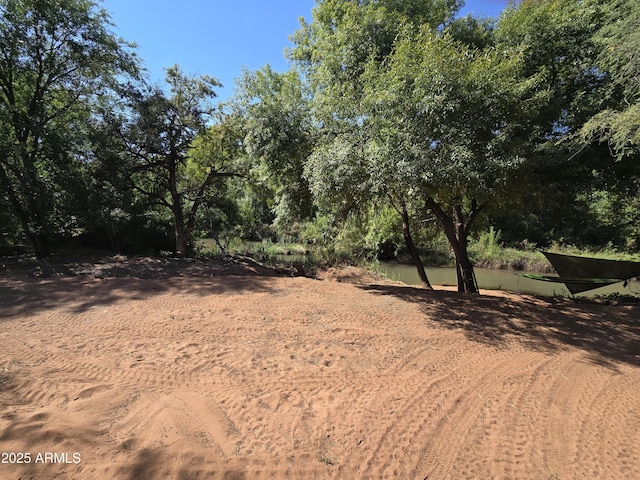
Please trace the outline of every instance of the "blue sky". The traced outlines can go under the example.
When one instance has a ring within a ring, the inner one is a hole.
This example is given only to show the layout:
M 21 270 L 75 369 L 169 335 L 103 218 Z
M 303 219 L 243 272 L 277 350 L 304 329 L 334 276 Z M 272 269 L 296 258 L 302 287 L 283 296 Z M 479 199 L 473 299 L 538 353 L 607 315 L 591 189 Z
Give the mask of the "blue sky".
M 223 88 L 218 90 L 219 99 L 224 99 L 233 94 L 233 82 L 240 74 L 243 67 L 253 71 L 269 63 L 275 70 L 283 71 L 289 68 L 283 54 L 284 49 L 291 46 L 289 36 L 298 29 L 300 16 L 310 19 L 315 0 L 103 0 L 103 7 L 111 14 L 118 35 L 127 40 L 138 44 L 138 51 L 153 82 L 162 82 L 165 68 L 177 63 L 187 73 L 195 75 L 211 75 L 222 82 Z M 480 16 L 498 16 L 509 0 L 467 0 L 461 14 L 471 13 Z

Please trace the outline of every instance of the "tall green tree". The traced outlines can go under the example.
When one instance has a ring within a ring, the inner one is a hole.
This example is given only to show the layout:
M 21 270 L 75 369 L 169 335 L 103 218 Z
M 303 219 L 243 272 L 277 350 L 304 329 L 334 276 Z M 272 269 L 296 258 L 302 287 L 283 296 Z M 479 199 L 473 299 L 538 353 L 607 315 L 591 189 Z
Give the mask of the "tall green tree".
M 601 219 L 604 228 L 615 226 L 615 233 L 609 235 L 608 241 L 637 251 L 640 247 L 640 166 L 640 0 L 613 0 L 604 4 L 602 26 L 594 36 L 594 42 L 598 49 L 597 66 L 602 75 L 610 79 L 606 89 L 606 101 L 598 112 L 585 123 L 578 137 L 584 142 L 594 142 L 607 147 L 606 152 L 614 159 L 596 171 L 602 189 L 591 194 L 596 199 L 607 198 L 608 209 Z M 615 241 L 617 236 L 621 237 L 619 241 Z
M 625 245 L 628 241 L 614 231 L 629 231 L 625 215 L 615 215 L 613 207 L 607 218 L 599 218 L 592 198 L 629 199 L 628 204 L 635 204 L 639 189 L 637 153 L 633 145 L 634 125 L 633 118 L 634 90 L 638 83 L 633 78 L 636 31 L 631 27 L 637 15 L 637 2 L 548 0 L 542 1 L 526 0 L 507 9 L 498 22 L 495 32 L 495 41 L 499 48 L 518 49 L 522 52 L 525 72 L 538 75 L 549 99 L 538 112 L 529 118 L 526 137 L 527 163 L 518 171 L 521 188 L 513 191 L 512 200 L 519 203 L 510 211 L 493 212 L 493 222 L 499 222 L 505 239 L 520 240 L 526 238 L 545 245 L 553 241 L 564 241 L 584 246 Z M 621 221 L 617 228 L 613 227 L 616 216 Z
M 409 3 L 381 1 L 368 2 L 321 1 L 314 12 L 314 24 L 304 26 L 298 37 L 299 46 L 292 56 L 301 61 L 314 89 L 314 114 L 324 130 L 324 137 L 311 156 L 306 171 L 316 196 L 348 209 L 372 199 L 386 200 L 400 213 L 405 241 L 424 284 L 429 285 L 410 232 L 411 214 L 423 219 L 435 214 L 450 243 L 458 269 L 459 291 L 476 292 L 477 288 L 466 245 L 474 222 L 487 204 L 505 194 L 508 175 L 519 164 L 522 124 L 541 104 L 536 91 L 538 79 L 523 72 L 522 56 L 517 49 L 499 50 L 493 46 L 491 22 L 453 21 L 458 2 L 422 2 L 417 10 L 407 11 Z
M 437 217 L 448 239 L 456 260 L 459 291 L 475 293 L 477 288 L 467 249 L 468 239 L 474 222 L 486 205 L 504 193 L 508 172 L 518 165 L 517 137 L 520 121 L 536 104 L 531 91 L 536 81 L 521 78 L 521 62 L 515 52 L 500 52 L 494 49 L 477 50 L 427 28 L 416 34 L 410 30 L 396 42 L 394 53 L 384 65 L 374 64 L 367 76 L 369 112 L 367 124 L 372 135 L 367 147 L 377 169 L 387 178 L 396 177 L 395 185 L 400 185 Z
M 83 133 L 91 112 L 91 105 L 97 97 L 114 91 L 122 81 L 138 73 L 137 60 L 129 45 L 114 35 L 108 14 L 96 2 L 87 0 L 62 0 L 54 2 L 35 0 L 0 0 L 0 153 L 0 187 L 38 259 L 48 255 L 47 238 L 69 224 L 70 216 L 65 209 L 74 179 L 80 171 L 75 154 L 83 142 Z
M 244 120 L 245 135 L 243 145 L 247 153 L 252 159 L 252 177 L 264 188 L 268 189 L 274 198 L 272 206 L 275 226 L 282 228 L 296 221 L 306 220 L 314 215 L 314 206 L 308 183 L 303 174 L 305 162 L 312 150 L 317 136 L 317 130 L 313 124 L 310 112 L 310 101 L 308 93 L 297 71 L 293 70 L 283 73 L 277 73 L 267 66 L 255 72 L 245 72 L 237 84 L 233 107 Z
M 371 134 L 366 128 L 367 114 L 364 104 L 368 79 L 364 74 L 371 64 L 384 64 L 393 52 L 396 40 L 403 30 L 427 25 L 435 31 L 441 28 L 453 19 L 462 2 L 458 0 L 435 0 L 420 2 L 401 2 L 390 0 L 359 2 L 344 0 L 323 0 L 314 8 L 312 23 L 302 22 L 301 28 L 293 36 L 296 47 L 288 54 L 303 71 L 313 91 L 313 117 L 323 133 L 306 168 L 312 190 L 319 201 L 329 201 L 343 212 L 356 208 L 367 209 L 366 203 L 373 200 L 391 203 L 402 218 L 403 235 L 423 285 L 431 287 L 411 232 L 411 214 L 413 210 L 408 188 L 394 183 L 392 176 L 386 178 L 384 187 L 373 182 L 366 165 L 372 165 L 364 147 Z
M 124 153 L 122 171 L 129 182 L 130 188 L 152 205 L 171 211 L 175 234 L 175 254 L 181 257 L 188 255 L 199 209 L 207 202 L 208 195 L 218 179 L 239 175 L 238 159 L 242 140 L 233 123 L 233 118 L 225 115 L 212 101 L 216 95 L 214 89 L 221 84 L 210 76 L 190 77 L 175 66 L 167 69 L 166 79 L 169 89 L 168 93 L 157 87 L 146 93 L 134 97 L 130 118 L 125 117 L 121 128 L 118 124 L 124 117 L 114 118 Z

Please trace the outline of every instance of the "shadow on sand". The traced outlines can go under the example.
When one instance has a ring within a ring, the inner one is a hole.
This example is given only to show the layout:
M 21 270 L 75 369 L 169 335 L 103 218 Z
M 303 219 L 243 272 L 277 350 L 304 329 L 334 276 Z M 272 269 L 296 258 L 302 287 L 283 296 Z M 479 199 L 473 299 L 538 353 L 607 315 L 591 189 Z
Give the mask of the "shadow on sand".
M 614 362 L 622 362 L 636 366 L 640 365 L 640 306 L 614 306 L 598 304 L 578 303 L 570 299 L 542 298 L 526 296 L 513 296 L 509 297 L 466 295 L 450 291 L 431 291 L 410 286 L 368 285 L 359 287 L 377 295 L 390 295 L 408 302 L 418 303 L 430 322 L 443 327 L 462 330 L 470 340 L 499 347 L 515 341 L 531 349 L 553 352 L 569 346 L 584 350 L 592 362 L 614 369 Z
M 138 452 L 136 458 L 132 463 L 121 468 L 119 474 L 119 478 L 135 480 L 145 479 L 168 478 L 169 475 L 177 480 L 204 480 L 210 478 L 218 478 L 224 480 L 244 480 L 246 477 L 244 473 L 240 471 L 215 471 L 215 466 L 207 462 L 207 459 L 201 457 L 191 460 L 191 463 L 202 466 L 184 466 L 177 472 L 168 472 L 166 464 L 167 454 L 167 450 L 145 448 Z
M 71 313 L 80 313 L 96 307 L 111 304 L 122 298 L 141 300 L 170 291 L 182 291 L 202 296 L 246 291 L 257 292 L 271 292 L 271 278 L 282 275 L 245 257 L 216 261 L 203 261 L 153 258 L 149 257 L 103 257 L 74 262 L 65 261 L 53 262 L 40 262 L 30 258 L 7 258 L 0 260 L 0 321 L 33 314 L 45 310 L 68 305 Z

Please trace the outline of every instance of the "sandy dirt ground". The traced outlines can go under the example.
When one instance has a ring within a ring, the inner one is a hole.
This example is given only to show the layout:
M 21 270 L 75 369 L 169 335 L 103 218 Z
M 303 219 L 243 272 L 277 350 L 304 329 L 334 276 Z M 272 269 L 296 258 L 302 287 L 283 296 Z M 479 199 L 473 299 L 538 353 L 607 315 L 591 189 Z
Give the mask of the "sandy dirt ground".
M 29 260 L 0 266 L 0 479 L 380 479 L 640 479 L 640 310 L 638 306 L 583 304 L 564 299 L 546 299 L 503 293 L 463 296 L 447 290 L 430 291 L 391 283 L 349 268 L 325 273 L 318 279 L 277 275 L 246 262 L 227 265 L 115 257 L 101 262 L 43 266 Z

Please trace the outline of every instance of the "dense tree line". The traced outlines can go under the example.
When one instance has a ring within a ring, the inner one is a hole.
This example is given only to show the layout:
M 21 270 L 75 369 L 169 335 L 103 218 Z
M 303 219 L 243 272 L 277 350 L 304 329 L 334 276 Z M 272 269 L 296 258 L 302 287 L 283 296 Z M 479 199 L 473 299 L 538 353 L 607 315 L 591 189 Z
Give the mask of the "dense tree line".
M 214 104 L 218 82 L 213 77 L 189 77 L 176 66 L 167 69 L 165 86 L 148 84 L 132 45 L 114 35 L 109 18 L 99 3 L 86 0 L 0 0 L 0 224 L 3 248 L 28 245 L 39 259 L 49 254 L 49 243 L 79 236 L 110 249 L 129 251 L 168 250 L 181 257 L 192 254 L 197 237 L 214 237 L 222 249 L 224 237 L 260 238 L 285 236 L 328 245 L 342 239 L 356 252 L 391 255 L 403 250 L 411 256 L 426 287 L 430 286 L 420 255 L 434 237 L 446 238 L 455 259 L 460 291 L 477 291 L 468 245 L 474 233 L 493 225 L 507 242 L 564 242 L 584 246 L 609 246 L 628 251 L 640 251 L 640 135 L 638 63 L 640 0 L 524 0 L 509 5 L 499 19 L 458 17 L 461 0 L 318 0 L 311 19 L 293 33 L 294 47 L 287 52 L 292 70 L 280 74 L 267 66 L 239 77 L 235 96 L 223 104 Z

